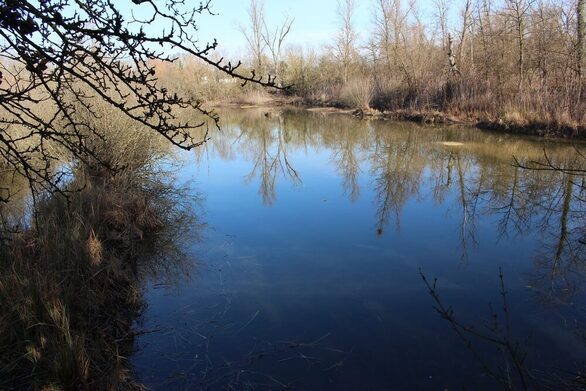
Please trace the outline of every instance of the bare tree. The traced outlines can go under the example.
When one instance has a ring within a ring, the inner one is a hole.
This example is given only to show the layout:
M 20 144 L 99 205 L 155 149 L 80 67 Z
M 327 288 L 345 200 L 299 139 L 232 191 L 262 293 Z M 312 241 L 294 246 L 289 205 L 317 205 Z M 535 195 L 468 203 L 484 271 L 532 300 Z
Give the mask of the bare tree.
M 584 8 L 585 0 L 577 0 L 577 8 L 576 12 L 577 16 L 576 47 L 576 67 L 577 79 L 578 91 L 577 96 L 578 104 L 580 104 L 582 95 L 582 83 L 583 81 L 582 68 L 584 60 L 584 49 L 585 25 Z
M 356 48 L 357 35 L 353 25 L 353 19 L 355 11 L 355 0 L 338 0 L 338 5 L 337 14 L 340 21 L 340 29 L 336 36 L 335 45 L 335 51 L 336 57 L 341 64 L 342 68 L 342 76 L 344 83 L 347 83 L 349 78 L 349 69 L 354 56 L 355 56 Z
M 466 37 L 466 33 L 470 26 L 471 6 L 471 0 L 466 0 L 465 6 L 462 14 L 463 22 L 462 29 L 460 35 L 460 42 L 458 50 L 458 61 L 462 63 L 462 56 L 463 50 L 465 43 Z
M 524 87 L 525 71 L 525 50 L 526 20 L 526 16 L 532 4 L 533 0 L 506 0 L 506 10 L 510 18 L 513 22 L 517 41 L 517 63 L 518 85 L 518 89 L 519 95 L 522 95 Z
M 282 61 L 281 61 L 284 43 L 291 30 L 294 18 L 286 16 L 282 23 L 278 25 L 273 29 L 271 30 L 268 26 L 265 18 L 262 18 L 263 30 L 261 34 L 262 39 L 269 51 L 271 56 L 273 66 L 271 72 L 280 80 L 282 80 Z
M 448 51 L 447 52 L 449 68 L 449 77 L 451 78 L 455 76 L 460 74 L 457 63 L 457 60 L 453 50 L 453 40 L 450 33 L 448 35 L 447 39 L 448 41 L 447 47 Z
M 240 26 L 240 29 L 246 40 L 252 57 L 253 67 L 259 71 L 263 71 L 263 59 L 267 44 L 263 38 L 263 28 L 265 24 L 264 19 L 265 19 L 264 10 L 264 0 L 251 0 L 248 11 L 249 21 L 250 25 L 248 27 Z
M 447 40 L 448 32 L 447 17 L 449 9 L 449 3 L 445 0 L 434 0 L 436 11 L 435 17 L 437 18 L 437 26 L 440 30 L 441 38 L 442 49 L 447 50 Z
M 32 190 L 59 193 L 68 173 L 55 164 L 54 146 L 68 151 L 74 160 L 86 164 L 96 164 L 113 169 L 111 164 L 96 152 L 90 140 L 105 137 L 92 119 L 100 116 L 91 103 L 96 99 L 100 99 L 139 124 L 161 135 L 174 145 L 184 149 L 194 148 L 207 140 L 207 131 L 202 139 L 194 139 L 192 130 L 207 127 L 207 122 L 217 123 L 218 115 L 204 108 L 203 102 L 172 94 L 157 83 L 154 61 L 173 62 L 176 58 L 164 53 L 182 51 L 234 77 L 268 86 L 275 86 L 274 80 L 237 73 L 239 65 L 212 60 L 210 56 L 216 47 L 216 42 L 201 45 L 192 37 L 197 29 L 196 16 L 209 12 L 209 0 L 194 8 L 182 0 L 133 0 L 131 11 L 140 11 L 141 17 L 129 12 L 123 12 L 110 0 L 48 0 L 42 1 L 6 0 L 0 3 L 0 159 L 28 179 Z M 189 109 L 199 114 L 201 119 L 194 123 L 179 120 L 174 111 L 178 108 Z M 165 31 L 158 33 L 146 27 L 154 23 L 167 27 Z M 85 116 L 78 115 L 80 110 L 89 114 Z
M 397 73 L 401 75 L 407 87 L 409 98 L 413 98 L 417 87 L 411 59 L 412 52 L 408 36 L 409 30 L 409 18 L 413 13 L 415 5 L 412 1 L 404 8 L 401 0 L 378 0 L 375 12 L 375 29 L 374 33 L 375 39 L 378 43 L 381 56 L 386 63 L 387 68 L 386 72 L 390 75 Z

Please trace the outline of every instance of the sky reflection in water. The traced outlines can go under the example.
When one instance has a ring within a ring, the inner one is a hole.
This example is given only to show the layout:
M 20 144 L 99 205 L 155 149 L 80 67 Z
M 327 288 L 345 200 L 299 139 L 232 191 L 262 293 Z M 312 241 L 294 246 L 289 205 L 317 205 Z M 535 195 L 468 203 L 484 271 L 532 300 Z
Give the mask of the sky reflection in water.
M 453 306 L 460 320 L 481 326 L 490 319 L 490 305 L 500 306 L 498 271 L 502 266 L 508 291 L 513 333 L 528 353 L 528 366 L 536 370 L 584 368 L 586 345 L 580 333 L 584 325 L 583 258 L 581 241 L 584 236 L 580 178 L 544 171 L 527 171 L 513 166 L 513 155 L 521 161 L 542 160 L 544 147 L 554 163 L 574 167 L 582 163 L 572 145 L 488 133 L 457 127 L 423 127 L 409 123 L 360 121 L 350 117 L 307 112 L 282 112 L 266 116 L 259 109 L 222 112 L 223 129 L 205 148 L 184 156 L 186 163 L 180 174 L 204 195 L 205 239 L 189 250 L 199 262 L 192 281 L 164 289 L 153 284 L 147 291 L 148 306 L 142 328 L 162 330 L 142 336 L 133 363 L 140 378 L 153 388 L 247 388 L 278 389 L 285 385 L 305 389 L 489 389 L 495 387 L 447 324 L 436 313 L 418 270 L 438 279 L 439 292 L 445 302 Z M 502 357 L 491 344 L 477 343 L 477 349 L 491 365 L 503 365 Z

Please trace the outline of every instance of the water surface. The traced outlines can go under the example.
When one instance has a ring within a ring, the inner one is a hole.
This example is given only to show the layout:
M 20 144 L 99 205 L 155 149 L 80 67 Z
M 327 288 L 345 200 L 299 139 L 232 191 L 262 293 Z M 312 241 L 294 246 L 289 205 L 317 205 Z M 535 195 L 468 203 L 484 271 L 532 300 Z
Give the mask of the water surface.
M 485 372 L 478 357 L 491 368 L 506 368 L 507 360 L 493 344 L 472 338 L 476 357 L 433 307 L 434 303 L 419 273 L 438 279 L 436 291 L 462 322 L 487 332 L 494 323 L 493 312 L 502 331 L 506 328 L 498 269 L 502 270 L 506 287 L 511 340 L 518 341 L 527 358 L 526 367 L 536 377 L 551 380 L 561 373 L 584 369 L 585 357 L 584 321 L 582 176 L 542 170 L 526 170 L 517 166 L 546 160 L 563 167 L 581 167 L 580 149 L 567 143 L 517 137 L 458 127 L 429 127 L 390 121 L 361 121 L 347 116 L 284 110 L 267 115 L 259 109 L 221 112 L 223 128 L 204 148 L 180 156 L 185 163 L 179 175 L 205 197 L 202 208 L 207 226 L 200 241 L 186 249 L 197 261 L 195 276 L 169 286 L 152 283 L 145 293 L 149 304 L 140 327 L 151 332 L 141 337 L 133 363 L 139 378 L 154 389 L 400 389 L 494 389 L 496 384 Z

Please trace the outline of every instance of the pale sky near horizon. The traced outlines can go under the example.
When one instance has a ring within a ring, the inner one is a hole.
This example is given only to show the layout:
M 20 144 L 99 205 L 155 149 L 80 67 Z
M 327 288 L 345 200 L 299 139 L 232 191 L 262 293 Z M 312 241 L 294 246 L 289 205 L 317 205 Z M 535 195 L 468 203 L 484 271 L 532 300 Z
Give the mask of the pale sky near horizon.
M 337 12 L 337 0 L 265 0 L 265 13 L 269 22 L 269 26 L 274 26 L 283 20 L 284 16 L 288 15 L 295 18 L 291 32 L 287 40 L 287 45 L 291 45 L 314 48 L 318 48 L 333 42 L 339 23 Z M 221 53 L 229 55 L 241 55 L 246 49 L 246 42 L 237 25 L 247 25 L 250 0 L 212 0 L 211 8 L 218 16 L 203 15 L 198 18 L 200 31 L 199 36 L 201 43 L 216 38 L 219 44 L 219 49 Z M 372 29 L 375 0 L 356 0 L 356 8 L 354 20 L 354 26 L 361 39 L 365 39 Z M 419 11 L 423 19 L 429 21 L 435 13 L 432 0 L 417 0 Z M 453 0 L 452 12 L 457 14 L 459 1 Z M 426 24 L 431 29 L 431 22 Z
M 284 19 L 285 14 L 295 18 L 291 32 L 287 40 L 288 44 L 293 45 L 311 46 L 318 47 L 333 40 L 336 30 L 336 14 L 337 0 L 265 0 L 265 13 L 270 26 L 275 26 Z M 247 25 L 248 19 L 248 10 L 250 2 L 246 0 L 212 0 L 212 9 L 218 16 L 203 16 L 199 18 L 200 39 L 205 40 L 215 37 L 220 45 L 220 50 L 232 53 L 245 49 L 247 43 L 238 28 L 239 25 Z M 359 4 L 356 10 L 355 24 L 358 32 L 365 22 L 370 22 L 369 10 Z

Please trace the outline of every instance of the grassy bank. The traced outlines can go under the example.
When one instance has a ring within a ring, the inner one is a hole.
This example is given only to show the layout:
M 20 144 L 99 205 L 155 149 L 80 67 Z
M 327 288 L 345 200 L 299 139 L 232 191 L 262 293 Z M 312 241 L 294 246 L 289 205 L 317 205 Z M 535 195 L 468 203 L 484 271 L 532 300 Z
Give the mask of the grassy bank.
M 142 388 L 133 378 L 128 360 L 136 330 L 133 325 L 144 306 L 142 291 L 146 279 L 154 273 L 173 273 L 187 269 L 177 241 L 187 237 L 188 224 L 193 222 L 189 201 L 176 187 L 164 161 L 165 151 L 163 142 L 152 137 L 140 137 L 142 130 L 128 126 L 122 118 L 104 115 L 102 125 L 107 138 L 93 140 L 101 157 L 120 169 L 115 173 L 98 166 L 80 165 L 72 169 L 73 178 L 66 188 L 66 194 L 44 195 L 38 198 L 30 216 L 21 216 L 20 229 L 12 233 L 5 224 L 0 252 L 0 389 L 83 390 L 117 390 Z
M 330 101 L 309 100 L 293 95 L 272 95 L 267 93 L 261 94 L 254 93 L 250 95 L 240 95 L 234 98 L 228 97 L 223 101 L 212 102 L 211 105 L 217 107 L 252 108 L 296 107 L 327 113 L 334 113 L 352 115 L 366 119 L 385 119 L 405 121 L 434 125 L 443 124 L 459 124 L 471 126 L 480 129 L 506 133 L 557 138 L 569 138 L 582 139 L 586 138 L 586 127 L 576 122 L 555 118 L 551 118 L 546 120 L 528 116 L 521 115 L 517 112 L 505 112 L 500 115 L 490 115 L 486 113 L 470 113 L 454 110 L 409 109 L 377 110 L 372 108 L 362 109 L 343 102 L 334 100 Z

